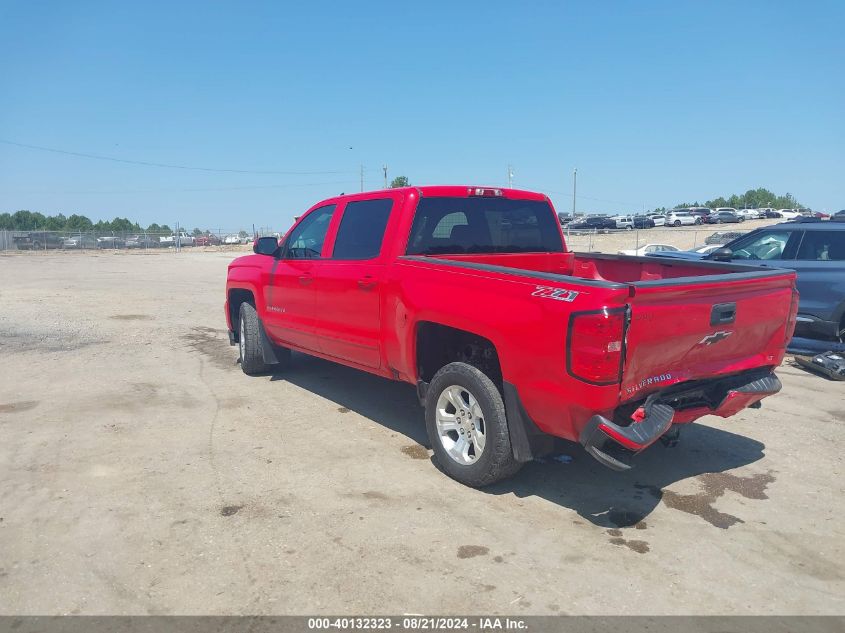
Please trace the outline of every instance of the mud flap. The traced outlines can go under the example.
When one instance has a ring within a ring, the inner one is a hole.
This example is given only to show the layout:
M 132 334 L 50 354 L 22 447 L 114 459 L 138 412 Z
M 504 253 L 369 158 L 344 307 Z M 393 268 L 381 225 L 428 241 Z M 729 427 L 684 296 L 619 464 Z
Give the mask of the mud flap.
M 261 339 L 263 362 L 268 365 L 277 364 L 280 362 L 276 355 L 275 348 L 266 333 L 264 326 L 259 318 L 260 337 Z

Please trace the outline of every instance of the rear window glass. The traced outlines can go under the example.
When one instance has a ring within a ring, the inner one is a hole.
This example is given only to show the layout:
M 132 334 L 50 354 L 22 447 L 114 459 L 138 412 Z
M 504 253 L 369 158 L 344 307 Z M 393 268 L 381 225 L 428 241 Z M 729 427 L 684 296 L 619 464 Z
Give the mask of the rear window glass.
M 563 247 L 557 218 L 547 202 L 485 197 L 456 198 L 448 197 L 420 198 L 413 223 L 407 250 L 408 255 L 429 254 L 551 252 L 563 252 Z

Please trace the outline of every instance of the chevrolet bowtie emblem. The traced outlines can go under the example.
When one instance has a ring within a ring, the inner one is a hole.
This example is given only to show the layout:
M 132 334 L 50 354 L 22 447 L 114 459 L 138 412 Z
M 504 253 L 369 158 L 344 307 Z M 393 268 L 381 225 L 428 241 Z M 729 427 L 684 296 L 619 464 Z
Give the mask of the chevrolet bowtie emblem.
M 704 345 L 708 346 L 719 342 L 729 337 L 733 332 L 731 331 L 719 331 L 705 337 L 700 341 L 699 341 L 698 345 Z

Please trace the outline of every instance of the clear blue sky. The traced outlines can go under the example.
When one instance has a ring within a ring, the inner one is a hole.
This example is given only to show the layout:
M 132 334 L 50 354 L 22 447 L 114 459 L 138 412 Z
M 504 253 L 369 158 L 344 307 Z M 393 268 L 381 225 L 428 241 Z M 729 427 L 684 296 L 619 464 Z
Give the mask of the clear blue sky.
M 384 162 L 391 176 L 407 175 L 414 184 L 465 183 L 506 184 L 508 163 L 515 171 L 514 186 L 549 191 L 560 211 L 571 208 L 571 169 L 578 167 L 579 211 L 630 211 L 740 192 L 760 186 L 793 194 L 813 209 L 845 209 L 845 50 L 842 43 L 845 2 L 420 2 L 52 2 L 0 0 L 0 140 L 138 161 L 232 170 L 343 173 L 269 174 L 183 170 L 102 161 L 0 144 L 0 211 L 81 212 L 96 220 L 124 216 L 140 221 L 235 229 L 255 224 L 286 228 L 292 217 L 323 197 L 358 190 L 358 164 L 365 164 L 365 188 L 380 188 Z

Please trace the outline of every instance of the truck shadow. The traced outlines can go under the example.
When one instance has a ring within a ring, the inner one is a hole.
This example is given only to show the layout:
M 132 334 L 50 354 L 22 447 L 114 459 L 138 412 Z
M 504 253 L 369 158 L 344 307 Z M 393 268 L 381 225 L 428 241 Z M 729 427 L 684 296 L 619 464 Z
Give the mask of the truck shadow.
M 731 474 L 718 474 L 756 462 L 764 456 L 765 445 L 759 441 L 710 426 L 692 424 L 683 429 L 680 445 L 670 449 L 658 443 L 634 459 L 635 468 L 626 472 L 614 472 L 596 462 L 577 444 L 569 444 L 560 452 L 572 460 L 565 463 L 550 459 L 528 463 L 512 478 L 481 490 L 484 494 L 524 497 L 536 496 L 563 507 L 569 508 L 591 523 L 608 528 L 644 526 L 643 521 L 663 499 L 676 509 L 698 515 L 718 527 L 728 527 L 741 519 L 720 513 L 712 507 L 712 502 L 728 488 L 740 492 L 761 482 Z M 282 373 L 272 375 L 271 380 L 283 380 L 338 404 L 339 408 L 353 411 L 420 445 L 430 448 L 425 430 L 424 415 L 412 387 L 309 356 L 295 354 L 291 366 Z M 704 493 L 690 495 L 681 495 L 663 490 L 676 482 L 702 476 Z M 771 479 L 762 482 L 761 493 L 751 498 L 766 498 L 762 491 Z
M 529 463 L 514 477 L 485 489 L 490 494 L 513 494 L 519 497 L 537 496 L 575 511 L 584 519 L 598 526 L 614 528 L 635 526 L 644 529 L 644 519 L 663 501 L 672 508 L 698 516 L 717 527 L 726 528 L 742 520 L 720 512 L 713 507 L 713 502 L 727 490 L 732 490 L 749 498 L 765 499 L 764 489 L 773 479 L 769 474 L 742 476 L 725 472 L 756 462 L 764 456 L 765 445 L 757 440 L 701 424 L 691 424 L 682 429 L 680 444 L 673 448 L 666 448 L 659 442 L 634 458 L 634 468 L 624 472 L 615 472 L 599 464 L 576 443 L 561 451 L 573 461 L 561 464 L 553 459 Z M 698 490 L 689 495 L 664 490 L 677 482 L 698 477 Z
M 334 402 L 341 408 L 353 411 L 393 431 L 404 435 L 417 444 L 428 447 L 423 410 L 419 405 L 414 388 L 410 385 L 393 381 L 311 356 L 294 353 L 290 366 L 282 372 L 271 374 L 271 381 L 282 380 Z

